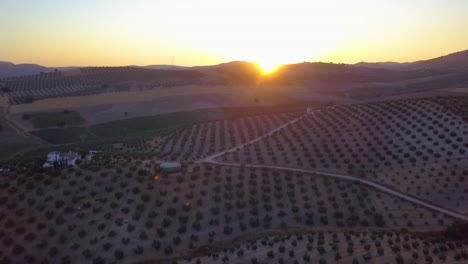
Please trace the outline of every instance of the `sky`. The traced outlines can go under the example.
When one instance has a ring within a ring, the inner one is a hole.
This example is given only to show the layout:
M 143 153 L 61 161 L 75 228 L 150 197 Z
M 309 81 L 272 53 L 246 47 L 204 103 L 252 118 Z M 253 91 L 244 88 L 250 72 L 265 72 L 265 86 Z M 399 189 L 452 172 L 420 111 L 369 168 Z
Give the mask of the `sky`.
M 279 64 L 294 63 L 306 61 L 320 61 L 342 63 L 389 61 L 405 62 L 432 58 L 458 51 L 468 49 L 468 20 L 465 15 L 468 8 L 468 0 L 367 0 L 279 1 L 241 0 L 231 1 L 209 0 L 87 0 L 76 1 L 66 0 L 0 0 L 0 61 L 9 61 L 15 63 L 34 63 L 49 66 L 97 66 L 172 64 L 189 66 L 198 65 L 208 65 L 237 60 L 257 62 L 264 68 L 271 68 Z

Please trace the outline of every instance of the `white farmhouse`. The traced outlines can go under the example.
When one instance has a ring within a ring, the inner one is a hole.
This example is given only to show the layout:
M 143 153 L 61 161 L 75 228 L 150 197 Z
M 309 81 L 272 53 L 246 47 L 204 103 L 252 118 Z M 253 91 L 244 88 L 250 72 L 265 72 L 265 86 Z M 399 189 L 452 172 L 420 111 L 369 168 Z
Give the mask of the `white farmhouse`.
M 43 168 L 53 168 L 54 166 L 54 162 L 58 162 L 60 166 L 71 167 L 75 166 L 77 161 L 82 159 L 81 158 L 81 157 L 78 153 L 69 151 L 70 152 L 64 153 L 63 153 L 55 151 L 55 152 L 48 153 L 46 162 L 43 164 Z

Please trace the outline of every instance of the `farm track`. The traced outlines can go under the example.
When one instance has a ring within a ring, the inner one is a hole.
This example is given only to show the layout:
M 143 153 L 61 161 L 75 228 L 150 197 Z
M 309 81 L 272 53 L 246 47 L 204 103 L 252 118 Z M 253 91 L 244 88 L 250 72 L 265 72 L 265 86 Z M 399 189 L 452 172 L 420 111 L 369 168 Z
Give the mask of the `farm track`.
M 349 181 L 356 182 L 378 190 L 412 203 L 455 218 L 464 221 L 468 221 L 468 216 L 436 205 L 404 193 L 376 182 L 361 178 L 342 174 L 296 168 L 279 166 L 267 165 L 240 164 L 236 163 L 229 163 L 217 161 L 214 159 L 232 151 L 237 150 L 261 140 L 266 136 L 269 136 L 275 133 L 291 124 L 295 123 L 302 119 L 305 115 L 305 114 L 284 124 L 256 138 L 238 146 L 232 148 L 207 157 L 203 159 L 196 161 L 196 163 L 206 163 L 216 165 L 264 169 L 273 169 L 285 171 L 291 171 L 312 174 L 317 174 L 323 176 Z M 313 112 L 320 111 L 322 110 L 316 110 Z

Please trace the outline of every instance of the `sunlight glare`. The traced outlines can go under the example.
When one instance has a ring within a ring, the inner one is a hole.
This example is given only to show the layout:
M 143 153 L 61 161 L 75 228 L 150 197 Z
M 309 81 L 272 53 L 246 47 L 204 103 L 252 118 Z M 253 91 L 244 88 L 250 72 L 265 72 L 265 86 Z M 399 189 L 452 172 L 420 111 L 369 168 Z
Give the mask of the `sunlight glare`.
M 272 73 L 276 71 L 276 70 L 279 66 L 279 64 L 278 63 L 270 62 L 257 62 L 257 64 L 259 68 L 262 73 L 262 74 L 267 75 Z

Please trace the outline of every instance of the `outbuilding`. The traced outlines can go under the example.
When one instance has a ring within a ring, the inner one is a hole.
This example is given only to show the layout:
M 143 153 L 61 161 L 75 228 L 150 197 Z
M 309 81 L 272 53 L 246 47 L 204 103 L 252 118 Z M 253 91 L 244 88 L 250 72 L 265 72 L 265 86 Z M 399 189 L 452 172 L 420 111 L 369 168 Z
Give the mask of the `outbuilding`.
M 160 164 L 160 169 L 165 172 L 176 172 L 181 170 L 181 164 L 176 162 L 165 162 Z

